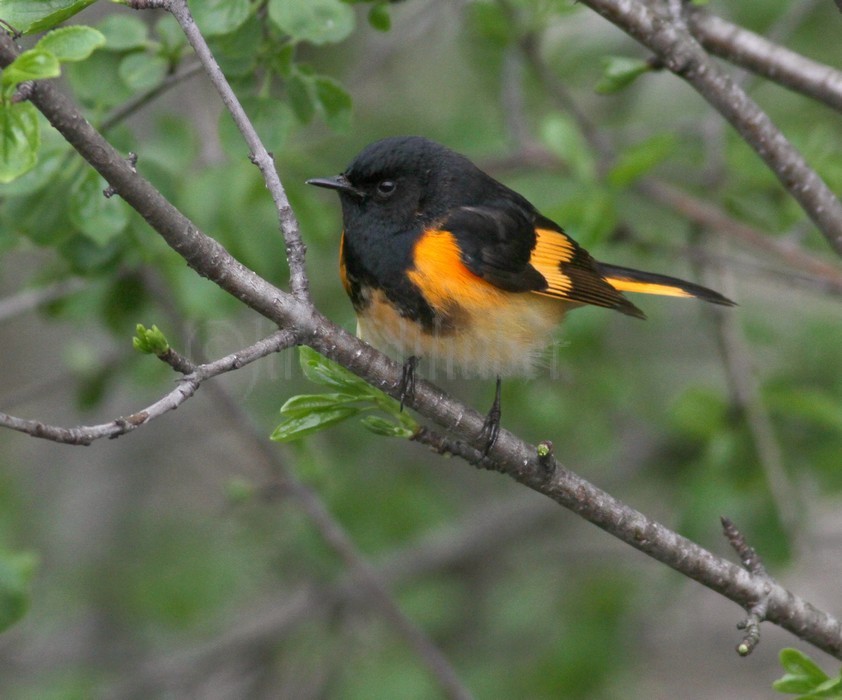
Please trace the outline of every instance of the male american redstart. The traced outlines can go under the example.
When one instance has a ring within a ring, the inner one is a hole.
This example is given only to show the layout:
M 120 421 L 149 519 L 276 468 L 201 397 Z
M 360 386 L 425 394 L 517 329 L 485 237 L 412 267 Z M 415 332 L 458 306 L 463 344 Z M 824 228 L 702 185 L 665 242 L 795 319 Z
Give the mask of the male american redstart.
M 358 335 L 381 350 L 407 360 L 419 357 L 468 375 L 498 376 L 498 393 L 490 419 L 499 418 L 499 376 L 529 373 L 552 340 L 552 333 L 568 309 L 589 304 L 613 309 L 641 319 L 645 315 L 622 294 L 628 292 L 695 298 L 722 305 L 734 305 L 729 299 L 707 288 L 671 277 L 598 262 L 554 222 L 540 214 L 529 201 L 479 169 L 469 159 L 425 138 L 412 136 L 386 138 L 367 146 L 341 175 L 307 180 L 309 184 L 336 190 L 340 195 L 344 229 L 340 245 L 340 276 L 358 318 Z M 496 437 L 497 425 L 487 424 L 488 450 Z

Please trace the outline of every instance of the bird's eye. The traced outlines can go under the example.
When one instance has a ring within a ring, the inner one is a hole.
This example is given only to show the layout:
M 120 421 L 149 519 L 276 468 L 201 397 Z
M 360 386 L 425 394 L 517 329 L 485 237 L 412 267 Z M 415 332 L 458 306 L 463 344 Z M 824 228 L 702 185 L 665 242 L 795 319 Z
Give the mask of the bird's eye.
M 394 180 L 386 179 L 381 181 L 377 185 L 377 193 L 382 197 L 389 197 L 395 192 L 396 188 L 396 183 Z

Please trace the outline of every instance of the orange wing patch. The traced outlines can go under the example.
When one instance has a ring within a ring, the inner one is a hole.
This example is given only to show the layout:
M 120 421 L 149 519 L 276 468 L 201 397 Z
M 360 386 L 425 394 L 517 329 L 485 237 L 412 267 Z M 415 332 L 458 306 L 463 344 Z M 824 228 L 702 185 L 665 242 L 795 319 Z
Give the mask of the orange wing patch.
M 502 300 L 503 296 L 508 294 L 474 273 L 463 263 L 459 246 L 453 234 L 449 231 L 429 230 L 424 233 L 415 244 L 413 252 L 414 269 L 407 270 L 408 277 L 421 292 L 431 306 L 447 313 L 455 307 L 462 307 L 471 311 L 490 310 Z
M 537 238 L 535 247 L 532 252 L 530 262 L 547 281 L 548 288 L 538 293 L 564 299 L 569 298 L 573 283 L 569 276 L 563 273 L 560 266 L 561 263 L 569 262 L 575 254 L 574 244 L 566 235 L 553 230 L 543 229 L 536 229 Z

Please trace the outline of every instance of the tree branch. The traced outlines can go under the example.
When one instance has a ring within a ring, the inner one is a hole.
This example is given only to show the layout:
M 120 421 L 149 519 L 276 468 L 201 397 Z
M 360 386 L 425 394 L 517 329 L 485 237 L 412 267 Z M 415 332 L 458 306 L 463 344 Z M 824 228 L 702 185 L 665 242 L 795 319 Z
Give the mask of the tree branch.
M 710 57 L 681 21 L 673 15 L 657 11 L 641 2 L 633 0 L 582 0 L 590 7 L 654 52 L 667 68 L 685 80 L 731 124 L 768 166 L 819 229 L 836 252 L 842 255 L 842 204 L 824 182 L 761 109 Z
M 250 158 L 259 168 L 275 205 L 286 244 L 286 254 L 290 272 L 290 288 L 294 296 L 301 300 L 309 300 L 309 286 L 306 274 L 305 263 L 306 248 L 301 238 L 297 220 L 290 205 L 284 188 L 276 171 L 273 157 L 266 149 L 236 95 L 226 79 L 191 14 L 186 0 L 166 0 L 157 6 L 167 9 L 178 22 L 210 79 L 250 149 Z M 129 0 L 129 6 L 137 6 L 137 2 Z M 145 0 L 140 0 L 140 5 L 145 4 Z
M 689 29 L 702 46 L 712 53 L 750 71 L 827 105 L 842 112 L 842 72 L 830 66 L 814 61 L 748 30 L 733 24 L 700 8 L 690 8 L 687 17 Z
M 213 362 L 192 367 L 189 374 L 180 379 L 176 388 L 151 405 L 128 416 L 118 418 L 106 423 L 92 426 L 81 426 L 70 428 L 48 425 L 40 421 L 23 419 L 0 412 L 0 425 L 35 437 L 44 438 L 60 443 L 76 445 L 88 445 L 96 440 L 104 438 L 115 438 L 131 431 L 168 412 L 176 409 L 193 396 L 204 381 L 220 374 L 238 369 L 245 365 L 296 344 L 296 334 L 289 330 L 280 330 L 248 347 L 228 355 Z M 180 367 L 181 371 L 188 370 L 183 362 Z
M 105 133 L 168 90 L 198 74 L 203 70 L 202 64 L 197 61 L 181 70 L 166 77 L 159 84 L 127 101 L 110 112 L 99 126 L 100 133 Z

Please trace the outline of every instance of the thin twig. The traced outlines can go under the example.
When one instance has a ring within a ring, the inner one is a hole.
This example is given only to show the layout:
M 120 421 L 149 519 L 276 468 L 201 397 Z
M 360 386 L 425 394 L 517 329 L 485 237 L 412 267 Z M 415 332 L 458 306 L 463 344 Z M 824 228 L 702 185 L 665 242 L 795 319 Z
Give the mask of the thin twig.
M 149 406 L 128 416 L 118 418 L 103 424 L 68 428 L 46 424 L 40 421 L 20 418 L 0 412 L 0 425 L 35 437 L 44 438 L 60 443 L 76 445 L 88 445 L 97 439 L 119 437 L 180 406 L 194 395 L 203 382 L 218 375 L 235 370 L 258 359 L 292 346 L 297 342 L 296 334 L 289 330 L 280 330 L 248 347 L 209 363 L 196 366 L 191 372 L 180 380 L 177 387 Z
M 742 656 L 748 656 L 760 642 L 760 625 L 766 618 L 769 602 L 768 590 L 771 586 L 772 580 L 756 550 L 748 544 L 744 536 L 729 518 L 723 516 L 721 520 L 724 534 L 729 543 L 738 555 L 744 567 L 754 576 L 764 580 L 769 584 L 766 591 L 755 601 L 746 607 L 748 617 L 737 624 L 737 628 L 746 631 L 743 638 L 736 648 L 738 653 Z
M 196 61 L 176 73 L 167 76 L 158 84 L 145 92 L 135 96 L 109 113 L 99 126 L 101 132 L 106 133 L 116 125 L 128 118 L 158 97 L 162 94 L 201 72 L 204 68 L 200 62 Z
M 532 32 L 521 38 L 519 45 L 526 60 L 542 85 L 546 87 L 549 95 L 564 112 L 572 116 L 582 134 L 598 158 L 598 169 L 600 174 L 604 174 L 615 157 L 615 150 L 608 136 L 596 127 L 592 121 L 572 97 L 563 82 L 552 73 L 541 57 L 538 49 L 537 38 Z M 504 2 L 504 8 L 509 4 Z
M 267 151 L 239 100 L 222 72 L 192 16 L 186 0 L 163 0 L 154 6 L 166 8 L 178 22 L 207 74 L 250 149 L 250 158 L 259 168 L 276 207 L 281 229 L 286 242 L 286 251 L 290 272 L 290 288 L 294 296 L 303 301 L 309 300 L 309 287 L 305 267 L 306 248 L 300 235 L 299 227 L 276 169 L 272 155 Z M 137 7 L 138 0 L 132 0 L 128 3 Z
M 763 400 L 757 374 L 742 328 L 734 315 L 713 313 L 713 318 L 723 362 L 728 378 L 727 384 L 735 402 L 743 416 L 769 490 L 769 494 L 782 524 L 791 537 L 795 537 L 803 520 L 804 509 L 801 496 L 786 470 L 783 452 L 768 410 Z M 725 275 L 728 280 L 732 274 L 729 270 Z M 729 292 L 727 285 L 723 291 Z M 721 238 L 718 243 L 723 244 Z

